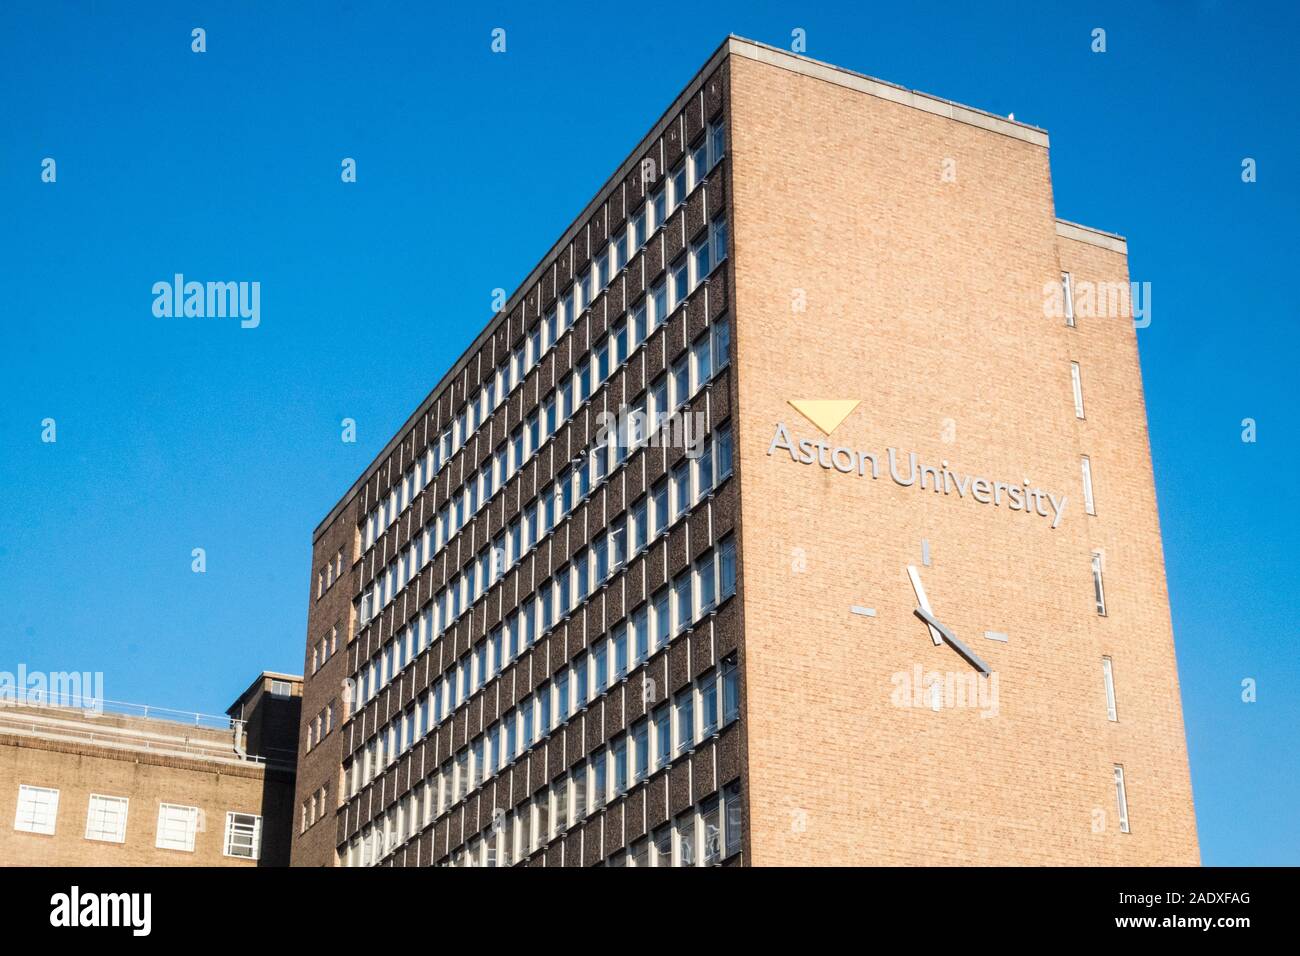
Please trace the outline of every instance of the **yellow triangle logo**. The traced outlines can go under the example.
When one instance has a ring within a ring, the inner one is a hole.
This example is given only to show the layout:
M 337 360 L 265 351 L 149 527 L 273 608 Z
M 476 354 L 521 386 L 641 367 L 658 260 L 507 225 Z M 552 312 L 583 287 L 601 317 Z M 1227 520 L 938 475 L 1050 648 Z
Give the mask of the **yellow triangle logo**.
M 790 405 L 828 436 L 860 405 L 860 400 L 788 400 Z

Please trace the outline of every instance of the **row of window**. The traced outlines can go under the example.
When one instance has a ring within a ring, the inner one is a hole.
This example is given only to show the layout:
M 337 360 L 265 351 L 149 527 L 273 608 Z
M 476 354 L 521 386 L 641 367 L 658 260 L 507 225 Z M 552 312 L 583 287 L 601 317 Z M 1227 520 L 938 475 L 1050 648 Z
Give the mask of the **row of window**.
M 592 544 L 576 553 L 570 562 L 537 587 L 532 598 L 521 605 L 513 630 L 514 641 L 507 638 L 504 655 L 495 657 L 503 665 L 561 620 L 647 545 L 732 474 L 733 448 L 730 424 L 723 424 L 711 435 L 698 441 L 696 456 L 684 455 L 671 471 L 594 537 Z M 363 704 L 374 698 L 412 660 L 447 629 L 493 585 L 507 573 L 590 492 L 582 483 L 573 480 L 573 473 L 584 474 L 583 468 L 564 470 L 542 493 L 431 600 L 411 624 L 360 668 L 357 678 L 358 700 Z M 416 569 L 402 574 L 414 577 Z M 409 564 L 414 566 L 414 547 Z
M 518 386 L 569 327 L 667 219 L 724 154 L 725 134 L 721 122 L 709 125 L 706 136 L 670 174 L 628 221 L 625 231 L 615 234 L 534 328 L 528 332 L 523 343 L 510 354 L 431 445 L 423 458 L 394 486 L 386 500 L 375 506 L 362 521 L 362 549 L 369 550 L 382 532 L 392 524 L 413 498 Z M 689 252 L 672 265 L 668 289 L 659 283 L 640 305 L 643 335 L 666 316 L 696 284 L 726 257 L 726 224 L 724 220 L 710 224 L 703 239 L 693 243 Z
M 707 551 L 618 625 L 522 702 L 487 736 L 496 735 L 484 745 L 500 769 L 611 687 L 694 622 L 734 594 L 736 585 L 735 539 L 727 536 L 715 550 Z M 347 773 L 349 799 L 448 717 L 523 648 L 504 625 L 496 629 L 427 690 L 412 706 L 387 724 L 354 758 Z M 477 776 L 465 776 L 464 782 L 489 776 L 488 763 L 477 762 Z
M 1123 766 L 1116 764 L 1113 769 L 1120 833 L 1130 833 Z M 1091 559 L 1096 612 L 1103 616 L 1107 614 L 1103 582 L 1103 554 L 1099 551 L 1094 551 Z M 1110 721 L 1117 721 L 1116 701 L 1113 679 L 1113 664 L 1110 657 L 1103 657 L 1103 671 L 1108 717 Z M 1096 515 L 1093 491 L 1091 462 L 1089 456 L 1082 456 L 1081 463 L 1085 510 L 1088 515 Z M 1062 284 L 1066 326 L 1076 327 L 1071 273 L 1062 272 Z M 1084 419 L 1084 412 L 1080 366 L 1078 362 L 1071 362 L 1071 377 L 1076 419 Z
M 340 625 L 336 622 L 329 630 L 311 649 L 311 661 L 310 672 L 313 676 L 338 650 Z
M 739 714 L 738 672 L 734 658 L 728 658 L 620 733 L 536 795 L 521 815 L 521 838 L 505 863 L 528 855 L 668 765 L 736 720 Z M 358 839 L 372 844 L 371 862 L 377 862 L 506 767 L 536 741 L 534 715 L 541 726 L 559 727 L 569 719 L 566 701 L 569 677 L 564 674 L 498 721 L 358 835 Z
M 372 586 L 361 599 L 358 616 L 362 627 L 389 604 L 421 566 L 431 561 L 578 409 L 626 355 L 640 345 L 654 321 L 643 316 L 643 302 L 558 386 L 492 456 L 482 469 L 465 479 L 447 503 L 430 518 L 421 535 L 412 534 L 412 544 L 376 575 Z M 601 433 L 600 440 L 563 475 L 571 484 L 557 481 L 558 507 L 572 505 L 622 463 L 629 453 L 659 434 L 673 412 L 683 405 L 730 361 L 730 325 L 725 315 L 713 323 L 680 358 L 632 403 L 620 410 L 619 426 L 613 434 Z M 418 493 L 425 465 L 419 463 L 409 477 L 412 490 Z M 408 494 L 404 489 L 399 499 L 403 510 L 408 503 Z M 551 515 L 543 510 L 543 521 Z
M 317 600 L 342 577 L 343 569 L 343 550 L 341 549 L 322 569 L 318 570 L 316 596 Z
M 55 835 L 60 793 L 57 789 L 20 784 L 14 824 L 14 830 L 47 835 Z M 115 843 L 125 843 L 130 798 L 92 793 L 89 798 L 84 836 L 87 840 Z M 159 803 L 155 847 L 194 853 L 196 835 L 199 830 L 203 812 L 197 807 Z M 223 855 L 256 860 L 260 856 L 262 819 L 257 815 L 231 811 L 226 814 L 223 845 Z
M 304 801 L 301 808 L 300 832 L 304 832 L 312 826 L 319 820 L 327 818 L 327 814 L 330 809 L 328 802 L 329 785 L 327 781 L 323 786 L 313 793 L 309 799 Z
M 335 727 L 338 716 L 338 700 L 330 700 L 328 705 L 316 716 L 308 726 L 305 736 L 305 750 L 310 750 L 320 743 Z

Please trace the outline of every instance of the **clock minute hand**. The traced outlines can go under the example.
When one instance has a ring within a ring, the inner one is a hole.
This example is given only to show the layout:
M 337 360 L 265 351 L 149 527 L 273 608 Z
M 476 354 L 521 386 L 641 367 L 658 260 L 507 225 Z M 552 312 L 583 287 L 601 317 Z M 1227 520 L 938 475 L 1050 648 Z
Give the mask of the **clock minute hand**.
M 932 614 L 932 610 L 918 572 L 915 566 L 907 565 L 907 571 L 919 604 L 926 612 Z M 939 631 L 931 624 L 928 629 L 935 647 L 942 643 Z
M 937 630 L 948 643 L 982 673 L 988 675 L 991 671 L 987 664 L 981 659 L 953 634 L 947 627 L 942 624 L 926 609 L 918 607 L 915 611 L 916 615 L 933 628 Z

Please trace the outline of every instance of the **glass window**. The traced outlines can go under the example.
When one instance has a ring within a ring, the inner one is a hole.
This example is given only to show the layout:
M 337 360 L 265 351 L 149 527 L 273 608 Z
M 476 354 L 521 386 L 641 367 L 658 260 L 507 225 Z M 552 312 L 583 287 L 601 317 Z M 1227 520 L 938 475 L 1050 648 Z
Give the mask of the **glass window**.
M 1091 560 L 1095 599 L 1095 605 L 1097 613 L 1102 616 L 1106 616 L 1106 607 L 1103 584 L 1103 555 L 1099 552 L 1093 552 Z
M 700 687 L 701 715 L 701 738 L 707 738 L 717 732 L 719 725 L 719 706 L 717 680 L 716 672 L 711 671 L 701 682 Z
M 226 856 L 257 860 L 260 856 L 262 821 L 261 816 L 243 813 L 227 812 L 226 817 L 224 848 L 223 852 Z
M 677 695 L 674 703 L 676 736 L 674 752 L 680 754 L 692 748 L 695 743 L 694 700 L 694 691 L 689 688 Z
M 672 867 L 672 828 L 670 824 L 665 824 L 653 832 L 652 836 L 653 852 L 653 865 L 657 867 Z
M 1112 659 L 1108 656 L 1104 656 L 1102 660 L 1104 685 L 1108 719 L 1110 721 L 1117 721 L 1116 698 L 1113 677 L 1113 666 Z
M 671 726 L 671 713 L 668 705 L 664 704 L 657 708 L 652 715 L 652 720 L 655 739 L 655 770 L 667 765 L 671 757 L 672 749 Z
M 687 256 L 683 255 L 670 265 L 668 274 L 669 292 L 669 298 L 668 309 L 674 309 L 684 300 L 688 293 L 688 261 Z
M 649 771 L 649 732 L 650 726 L 648 720 L 642 719 L 633 725 L 632 731 L 633 749 L 633 767 L 634 779 L 638 782 L 646 778 Z
M 724 600 L 734 595 L 736 588 L 736 565 L 735 542 L 734 538 L 729 536 L 722 543 L 719 548 L 720 586 L 720 598 Z
M 722 832 L 719 800 L 716 795 L 702 802 L 700 813 L 700 821 L 702 833 L 701 862 L 703 866 L 713 866 L 719 864 L 723 857 Z
M 696 832 L 696 817 L 694 811 L 689 811 L 678 818 L 675 827 L 677 842 L 677 858 L 676 865 L 683 867 L 693 867 L 698 865 L 696 850 L 697 837 Z
M 160 803 L 157 824 L 156 847 L 189 852 L 194 852 L 199 811 L 197 807 L 175 805 Z
M 724 851 L 725 857 L 729 857 L 739 852 L 741 848 L 742 809 L 739 783 L 733 783 L 726 786 L 723 791 L 723 798 L 725 818 L 724 823 Z
M 1122 765 L 1114 765 L 1114 777 L 1120 833 L 1130 833 L 1130 828 L 1128 815 L 1124 771 Z
M 668 187 L 670 194 L 669 199 L 673 208 L 675 208 L 684 202 L 688 191 L 687 186 L 687 174 L 685 161 L 681 161 L 669 174 L 668 181 Z
M 722 687 L 723 722 L 728 725 L 738 717 L 739 705 L 739 680 L 737 663 L 733 656 L 724 660 L 721 667 Z
M 14 823 L 14 830 L 49 835 L 55 834 L 59 793 L 58 789 L 24 785 L 20 785 Z

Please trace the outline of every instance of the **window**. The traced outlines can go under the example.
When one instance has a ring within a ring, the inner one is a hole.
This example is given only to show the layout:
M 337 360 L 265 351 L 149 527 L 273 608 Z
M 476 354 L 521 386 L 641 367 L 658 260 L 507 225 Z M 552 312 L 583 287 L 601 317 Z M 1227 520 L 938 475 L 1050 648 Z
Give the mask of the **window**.
M 691 149 L 689 159 L 690 182 L 692 188 L 700 183 L 707 173 L 709 166 L 708 158 L 709 142 L 706 137 L 700 141 L 698 145 Z
M 255 860 L 260 858 L 260 849 L 262 818 L 256 815 L 232 812 L 228 812 L 226 816 L 224 847 L 224 856 L 236 857 Z
M 725 600 L 735 594 L 736 588 L 736 563 L 735 538 L 730 536 L 721 543 L 719 548 L 720 586 L 719 600 Z
M 1115 691 L 1113 679 L 1113 668 L 1112 659 L 1105 655 L 1102 659 L 1102 664 L 1108 720 L 1113 722 L 1117 721 L 1117 713 Z
M 696 855 L 696 818 L 693 810 L 678 818 L 675 828 L 677 839 L 677 858 L 674 865 L 682 867 L 693 867 L 698 865 Z
M 655 740 L 655 768 L 659 769 L 667 765 L 671 756 L 671 714 L 668 704 L 663 704 L 653 712 L 652 718 Z
M 158 817 L 156 844 L 157 848 L 194 852 L 196 835 L 199 813 L 198 807 L 173 805 L 160 802 Z
M 674 751 L 675 755 L 683 753 L 694 747 L 695 739 L 694 710 L 694 691 L 688 688 L 677 696 L 674 705 L 675 714 L 676 736 Z
M 1067 272 L 1062 272 L 1061 277 L 1063 297 L 1063 303 L 1066 325 L 1074 328 L 1076 324 L 1075 320 L 1071 274 Z
M 717 219 L 710 223 L 706 232 L 690 246 L 690 288 L 693 289 L 710 275 L 714 268 L 726 258 L 728 237 L 727 224 L 725 219 Z
M 1095 595 L 1096 612 L 1102 616 L 1106 616 L 1106 608 L 1103 584 L 1103 557 L 1101 552 L 1092 552 L 1092 571 Z
M 734 657 L 729 657 L 722 662 L 722 683 L 723 723 L 728 724 L 738 718 L 739 704 L 738 668 Z
M 687 193 L 687 175 L 685 162 L 681 161 L 669 174 L 668 179 L 669 201 L 673 209 L 682 204 L 685 200 Z
M 732 439 L 730 424 L 720 427 L 714 437 L 714 462 L 716 474 L 714 481 L 719 484 L 732 473 Z
M 723 854 L 720 808 L 718 797 L 714 795 L 702 804 L 700 813 L 702 828 L 702 866 L 714 866 L 721 862 Z
M 712 344 L 712 359 L 715 372 L 720 370 L 729 363 L 730 339 L 729 321 L 725 316 L 714 322 L 711 328 Z
M 688 287 L 689 273 L 687 255 L 682 255 L 669 266 L 668 274 L 669 294 L 667 308 L 670 312 L 683 302 L 689 291 Z
M 1092 515 L 1096 515 L 1090 460 L 1088 456 L 1083 456 L 1081 460 L 1082 479 L 1085 508 L 1087 514 Z
M 270 692 L 273 697 L 287 698 L 292 696 L 292 686 L 289 682 L 277 680 L 272 680 Z
M 1080 366 L 1078 362 L 1071 362 L 1071 378 L 1076 419 L 1085 419 L 1081 382 L 1081 377 Z
M 1128 815 L 1124 771 L 1122 765 L 1114 765 L 1114 778 L 1119 819 L 1119 828 L 1121 833 L 1130 833 L 1130 828 Z
M 20 785 L 14 824 L 15 830 L 48 835 L 54 835 L 60 790 L 55 789 L 24 785 Z
M 730 857 L 739 852 L 741 848 L 742 809 L 739 783 L 732 783 L 724 788 L 723 797 L 725 812 L 724 835 L 724 857 Z
M 647 205 L 642 206 L 640 210 L 633 216 L 629 223 L 628 232 L 629 255 L 634 255 L 643 245 L 647 236 Z
M 701 711 L 701 739 L 709 737 L 717 732 L 719 724 L 718 693 L 716 672 L 711 672 L 701 683 L 700 689 Z
M 651 220 L 649 227 L 651 231 L 659 229 L 663 224 L 666 218 L 667 203 L 666 196 L 667 190 L 666 186 L 662 186 L 651 195 L 647 203 Z
M 90 840 L 119 843 L 124 843 L 128 808 L 128 798 L 96 795 L 92 793 L 89 799 L 85 838 Z
M 672 849 L 673 837 L 672 828 L 669 824 L 665 824 L 654 831 L 652 836 L 653 856 L 653 865 L 657 867 L 672 867 Z

